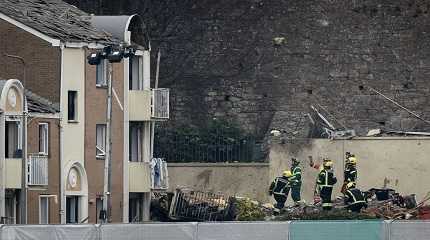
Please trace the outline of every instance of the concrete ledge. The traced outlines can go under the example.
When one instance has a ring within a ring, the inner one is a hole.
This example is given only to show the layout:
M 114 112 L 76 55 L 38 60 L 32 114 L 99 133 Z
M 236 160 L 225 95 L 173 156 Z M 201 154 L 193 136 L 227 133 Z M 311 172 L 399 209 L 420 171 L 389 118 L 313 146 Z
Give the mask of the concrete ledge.
M 168 163 L 168 167 L 268 167 L 271 165 L 268 163 L 213 163 L 195 162 L 189 162 L 185 163 Z

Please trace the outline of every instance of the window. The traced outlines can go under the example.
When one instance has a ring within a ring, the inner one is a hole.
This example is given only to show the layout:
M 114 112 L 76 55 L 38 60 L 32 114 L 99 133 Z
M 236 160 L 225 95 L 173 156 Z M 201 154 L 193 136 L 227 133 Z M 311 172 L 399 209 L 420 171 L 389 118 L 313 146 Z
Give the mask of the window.
M 134 162 L 138 162 L 142 161 L 142 125 L 134 123 L 130 123 L 129 144 L 129 161 Z
M 8 158 L 21 158 L 22 156 L 22 146 L 21 142 L 22 136 L 21 126 L 21 122 L 17 121 L 6 121 L 5 132 L 5 157 Z
M 107 63 L 105 59 L 102 59 L 99 64 L 96 65 L 96 86 L 106 86 L 107 82 Z
M 141 72 L 143 68 L 142 62 L 143 64 L 142 57 L 140 56 L 134 56 L 130 58 L 129 65 L 129 90 L 142 90 L 143 88 L 143 77 L 141 73 Z
M 45 196 L 40 196 L 39 201 L 39 224 L 49 224 L 49 197 Z
M 49 149 L 48 140 L 48 123 L 39 123 L 39 154 L 48 155 L 48 147 Z
M 77 119 L 77 91 L 68 91 L 68 120 L 71 121 L 76 121 Z
M 96 127 L 96 156 L 98 159 L 102 159 L 105 157 L 106 153 L 106 124 L 97 124 Z

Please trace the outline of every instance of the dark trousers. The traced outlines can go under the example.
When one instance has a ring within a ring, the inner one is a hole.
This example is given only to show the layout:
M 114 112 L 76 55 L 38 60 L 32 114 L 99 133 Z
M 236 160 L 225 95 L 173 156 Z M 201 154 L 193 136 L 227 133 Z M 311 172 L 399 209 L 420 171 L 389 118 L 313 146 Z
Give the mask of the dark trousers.
M 284 208 L 286 200 L 287 200 L 287 195 L 283 194 L 274 194 L 275 201 L 277 202 L 275 206 L 275 208 L 280 210 Z
M 301 194 L 300 196 L 301 192 L 300 194 L 301 189 L 301 185 L 299 184 L 295 185 L 293 185 L 291 189 L 291 196 L 294 202 L 297 202 L 301 200 Z
M 322 203 L 323 210 L 331 210 L 332 208 L 331 196 L 332 194 L 332 187 L 326 187 L 322 186 L 320 190 L 320 195 Z
M 357 204 L 352 204 L 347 207 L 347 209 L 351 210 L 353 212 L 359 213 L 364 206 L 365 208 L 367 204 L 365 203 L 355 203 Z

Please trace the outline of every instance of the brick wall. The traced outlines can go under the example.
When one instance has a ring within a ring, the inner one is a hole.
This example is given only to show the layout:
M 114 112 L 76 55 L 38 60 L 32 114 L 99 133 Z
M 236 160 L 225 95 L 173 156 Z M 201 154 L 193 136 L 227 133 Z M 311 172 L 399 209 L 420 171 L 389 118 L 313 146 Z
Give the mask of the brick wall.
M 107 88 L 102 88 L 96 87 L 96 67 L 86 63 L 86 74 L 85 95 L 86 96 L 85 107 L 85 167 L 88 174 L 88 183 L 89 201 L 93 204 L 89 204 L 89 223 L 95 223 L 97 219 L 96 204 L 96 198 L 103 195 L 104 171 L 104 160 L 100 160 L 96 159 L 96 124 L 106 124 L 106 110 Z M 111 196 L 112 212 L 112 222 L 122 222 L 123 173 L 123 160 L 124 146 L 123 135 L 124 123 L 123 112 L 113 96 L 112 105 L 112 184 Z M 113 64 L 113 87 L 124 107 L 123 63 Z
M 12 78 L 19 79 L 25 86 L 25 88 L 31 90 L 39 95 L 48 99 L 54 103 L 59 103 L 60 96 L 61 52 L 59 47 L 52 47 L 51 44 L 3 20 L 0 20 L 0 76 L 3 80 Z M 4 54 L 17 55 L 24 58 L 26 65 L 26 78 L 24 83 L 23 75 L 24 71 L 22 65 L 18 60 L 5 57 Z
M 419 114 L 430 120 L 429 45 L 430 8 L 428 1 L 418 0 L 373 1 L 369 0 L 345 1 L 341 0 L 243 1 L 239 0 L 203 1 L 172 1 L 164 2 L 149 0 L 132 3 L 114 1 L 68 0 L 90 12 L 109 14 L 129 14 L 137 12 L 141 14 L 150 28 L 152 49 L 162 49 L 160 80 L 161 87 L 171 87 L 171 125 L 184 123 L 203 125 L 209 117 L 225 118 L 237 121 L 250 132 L 262 137 L 272 128 L 282 128 L 291 133 L 298 130 L 297 136 L 307 136 L 309 129 L 304 114 L 308 112 L 311 104 L 322 104 L 336 119 L 347 127 L 356 129 L 359 134 L 365 134 L 369 128 L 379 128 L 401 130 L 430 130 L 429 126 L 411 116 L 379 96 L 365 89 L 360 91 L 359 86 L 372 86 Z M 274 44 L 274 38 L 284 38 L 281 44 Z
M 39 134 L 38 123 L 48 123 L 49 144 L 48 161 L 48 181 L 49 185 L 45 188 L 41 187 L 30 187 L 28 193 L 28 202 L 27 206 L 28 212 L 28 224 L 39 224 L 39 196 L 43 194 L 46 195 L 57 195 L 58 199 L 58 203 L 55 203 L 54 198 L 50 198 L 49 203 L 50 207 L 49 212 L 49 219 L 50 223 L 60 223 L 60 219 L 59 210 L 61 205 L 60 200 L 60 175 L 59 177 L 60 169 L 60 162 L 59 127 L 59 119 L 35 118 L 29 118 L 27 131 L 28 139 L 28 154 L 37 153 L 39 152 Z

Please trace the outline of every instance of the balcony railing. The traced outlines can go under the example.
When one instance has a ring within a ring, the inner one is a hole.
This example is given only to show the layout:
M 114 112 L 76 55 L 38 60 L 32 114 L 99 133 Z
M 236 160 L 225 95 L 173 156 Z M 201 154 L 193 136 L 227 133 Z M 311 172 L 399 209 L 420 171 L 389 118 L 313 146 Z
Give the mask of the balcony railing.
M 161 88 L 154 88 L 156 89 L 152 89 L 152 96 L 151 113 L 151 117 L 157 119 L 168 119 L 169 117 L 169 89 Z
M 41 186 L 48 185 L 48 156 L 44 155 L 36 154 L 31 154 L 30 156 L 29 154 L 28 165 L 28 175 L 27 177 L 28 185 L 36 185 Z

